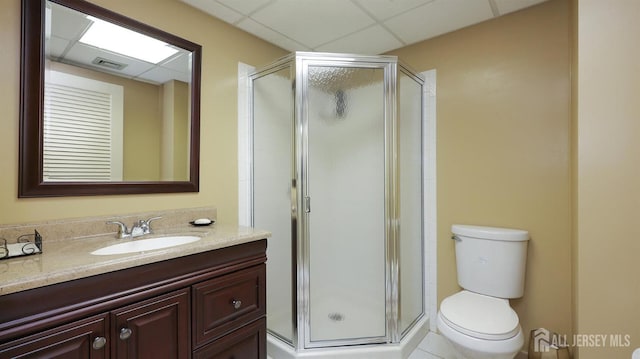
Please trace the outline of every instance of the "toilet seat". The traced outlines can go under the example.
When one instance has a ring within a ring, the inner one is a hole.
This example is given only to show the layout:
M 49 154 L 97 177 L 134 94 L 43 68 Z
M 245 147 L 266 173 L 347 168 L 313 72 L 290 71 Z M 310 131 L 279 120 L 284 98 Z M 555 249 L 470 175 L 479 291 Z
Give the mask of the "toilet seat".
M 518 317 L 514 310 L 509 306 L 508 300 L 484 295 L 464 290 L 444 299 L 441 304 L 440 311 L 441 317 L 445 323 L 453 329 L 472 337 L 480 339 L 493 340 L 504 340 L 516 336 L 520 330 L 519 321 Z

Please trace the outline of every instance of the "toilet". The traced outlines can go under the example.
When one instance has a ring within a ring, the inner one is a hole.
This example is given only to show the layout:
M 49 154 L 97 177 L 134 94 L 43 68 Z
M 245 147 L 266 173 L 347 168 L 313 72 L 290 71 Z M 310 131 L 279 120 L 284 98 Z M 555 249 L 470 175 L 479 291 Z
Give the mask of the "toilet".
M 437 326 L 439 331 L 451 344 L 460 359 L 513 359 L 524 345 L 524 338 L 517 314 L 510 306 L 508 299 L 522 297 L 524 290 L 524 281 L 527 247 L 529 236 L 527 231 L 515 229 L 462 225 L 452 225 L 456 257 L 458 284 L 464 289 L 444 299 L 441 304 L 437 317 Z

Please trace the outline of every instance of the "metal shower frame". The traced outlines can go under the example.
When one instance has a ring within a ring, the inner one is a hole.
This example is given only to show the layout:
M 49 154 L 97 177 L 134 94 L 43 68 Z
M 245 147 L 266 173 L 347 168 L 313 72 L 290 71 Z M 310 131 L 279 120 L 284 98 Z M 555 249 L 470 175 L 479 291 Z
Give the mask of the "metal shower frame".
M 398 343 L 409 330 L 426 315 L 425 300 L 422 291 L 422 312 L 401 334 L 398 326 L 400 313 L 399 286 L 399 228 L 398 224 L 399 202 L 391 200 L 400 197 L 398 160 L 399 144 L 397 101 L 399 96 L 397 91 L 398 73 L 402 72 L 424 87 L 424 79 L 416 72 L 398 60 L 397 56 L 380 56 L 303 52 L 295 52 L 249 74 L 249 93 L 253 96 L 253 81 L 264 76 L 289 68 L 293 100 L 292 127 L 293 148 L 291 162 L 291 230 L 293 271 L 292 276 L 292 314 L 293 336 L 290 340 L 274 332 L 269 332 L 281 340 L 293 346 L 295 350 L 365 344 Z M 379 69 L 384 69 L 384 102 L 385 204 L 385 296 L 386 319 L 384 336 L 350 339 L 311 341 L 309 258 L 310 239 L 308 222 L 305 211 L 305 198 L 309 197 L 308 161 L 305 155 L 308 151 L 308 66 L 345 67 Z M 250 151 L 253 152 L 253 121 L 251 120 L 250 133 Z M 253 102 L 248 110 L 253 120 Z M 253 184 L 253 166 L 251 166 L 250 179 Z M 422 227 L 422 247 L 424 247 L 424 227 Z M 423 284 L 425 276 L 423 264 L 422 269 Z M 253 212 L 250 223 L 254 224 Z M 250 198 L 251 204 L 255 200 Z M 423 254 L 422 263 L 425 259 Z

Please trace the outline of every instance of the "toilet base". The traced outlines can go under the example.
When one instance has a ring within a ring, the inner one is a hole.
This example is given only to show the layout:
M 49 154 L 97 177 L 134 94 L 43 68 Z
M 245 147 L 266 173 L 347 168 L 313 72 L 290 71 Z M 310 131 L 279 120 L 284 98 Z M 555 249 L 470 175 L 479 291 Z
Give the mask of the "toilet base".
M 459 332 L 447 325 L 443 320 L 438 312 L 437 321 L 437 325 L 438 329 L 442 335 L 451 345 L 459 359 L 514 359 L 524 344 L 524 337 L 521 329 L 514 337 L 503 340 L 487 340 L 474 338 Z

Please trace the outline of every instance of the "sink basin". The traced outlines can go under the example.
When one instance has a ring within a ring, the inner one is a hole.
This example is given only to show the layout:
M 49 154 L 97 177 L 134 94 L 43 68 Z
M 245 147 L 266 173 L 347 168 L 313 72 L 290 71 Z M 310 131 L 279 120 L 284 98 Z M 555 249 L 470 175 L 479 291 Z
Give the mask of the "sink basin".
M 195 242 L 201 239 L 201 237 L 195 236 L 168 236 L 164 237 L 159 237 L 144 239 L 135 239 L 101 248 L 90 253 L 93 255 L 110 255 L 130 253 L 146 251 L 167 248 L 190 243 Z

